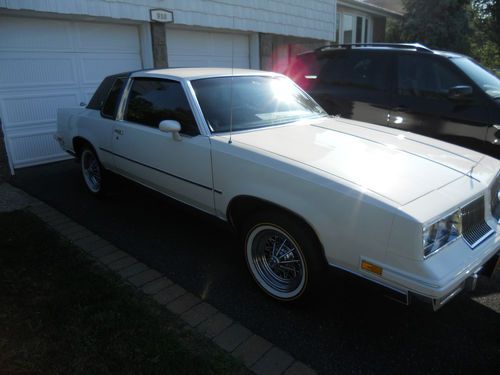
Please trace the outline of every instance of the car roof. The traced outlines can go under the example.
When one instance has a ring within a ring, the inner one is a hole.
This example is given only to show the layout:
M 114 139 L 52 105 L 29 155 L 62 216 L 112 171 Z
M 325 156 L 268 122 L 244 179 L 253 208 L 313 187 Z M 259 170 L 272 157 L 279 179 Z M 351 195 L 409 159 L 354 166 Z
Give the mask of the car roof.
M 257 75 L 264 76 L 274 76 L 281 75 L 273 72 L 266 72 L 258 70 L 231 68 L 212 68 L 208 67 L 206 68 L 176 68 L 152 69 L 130 72 L 129 76 L 136 77 L 167 78 L 174 78 L 191 80 L 196 79 L 233 76 L 253 76 Z

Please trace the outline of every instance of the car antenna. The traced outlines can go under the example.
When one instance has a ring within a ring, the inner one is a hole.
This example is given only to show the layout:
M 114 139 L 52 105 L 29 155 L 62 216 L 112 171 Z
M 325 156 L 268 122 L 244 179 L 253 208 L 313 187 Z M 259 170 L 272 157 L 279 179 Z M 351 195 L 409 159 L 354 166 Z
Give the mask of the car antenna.
M 233 32 L 231 36 L 231 71 L 230 92 L 230 135 L 228 143 L 232 145 L 232 138 L 233 116 L 233 87 L 234 65 L 234 32 Z M 233 14 L 232 18 L 232 22 L 233 30 L 235 29 L 234 12 Z M 233 12 L 235 11 L 233 7 Z

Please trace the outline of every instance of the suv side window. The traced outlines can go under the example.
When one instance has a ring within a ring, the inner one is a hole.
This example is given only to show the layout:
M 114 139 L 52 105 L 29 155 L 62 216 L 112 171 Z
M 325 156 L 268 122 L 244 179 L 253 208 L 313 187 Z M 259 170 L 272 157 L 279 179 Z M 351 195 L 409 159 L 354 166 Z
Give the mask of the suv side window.
M 128 121 L 133 122 L 152 127 L 157 128 L 162 120 L 177 120 L 181 125 L 181 133 L 193 136 L 200 134 L 198 128 L 182 86 L 179 82 L 170 80 L 150 78 L 137 78 L 133 80 L 124 117 Z
M 360 53 L 357 51 L 350 53 L 337 53 L 329 54 L 323 57 L 326 60 L 319 74 L 319 79 L 322 83 L 356 87 L 370 90 L 381 91 L 388 90 L 389 82 L 387 71 L 387 67 L 389 63 L 389 56 L 375 53 Z
M 419 55 L 402 55 L 398 57 L 398 78 L 397 89 L 399 95 L 408 96 L 412 96 L 431 99 L 442 99 L 447 97 L 449 88 L 460 85 L 471 85 L 465 78 L 437 59 Z

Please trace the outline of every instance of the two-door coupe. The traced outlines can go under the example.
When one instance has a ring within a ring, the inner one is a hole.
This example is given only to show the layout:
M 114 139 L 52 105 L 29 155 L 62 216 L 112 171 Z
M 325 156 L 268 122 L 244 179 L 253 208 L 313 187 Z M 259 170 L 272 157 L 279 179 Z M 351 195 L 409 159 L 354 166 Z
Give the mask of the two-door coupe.
M 430 302 L 437 309 L 466 287 L 474 286 L 480 272 L 493 272 L 500 250 L 500 161 L 476 152 L 407 132 L 328 116 L 317 103 L 287 78 L 279 74 L 248 70 L 187 68 L 140 71 L 109 76 L 103 81 L 86 108 L 59 109 L 57 139 L 65 150 L 79 158 L 84 182 L 90 192 L 100 196 L 105 190 L 109 171 L 114 172 L 231 223 L 244 237 L 244 254 L 250 272 L 260 288 L 273 298 L 284 301 L 302 300 L 321 284 L 326 265 L 341 268 L 398 292 L 408 301 L 415 296 Z

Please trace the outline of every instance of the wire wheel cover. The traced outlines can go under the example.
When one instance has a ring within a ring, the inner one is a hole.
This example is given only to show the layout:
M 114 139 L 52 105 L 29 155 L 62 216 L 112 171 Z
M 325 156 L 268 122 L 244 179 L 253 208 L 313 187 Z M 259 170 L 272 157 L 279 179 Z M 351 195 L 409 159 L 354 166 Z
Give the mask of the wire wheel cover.
M 101 170 L 99 162 L 94 154 L 90 150 L 85 150 L 82 154 L 81 159 L 82 157 L 82 171 L 87 187 L 93 192 L 99 192 L 101 185 Z
M 267 292 L 279 298 L 292 298 L 300 293 L 305 283 L 304 259 L 299 246 L 292 237 L 280 229 L 271 225 L 256 226 L 250 233 L 247 242 L 247 258 L 252 272 L 259 283 Z

